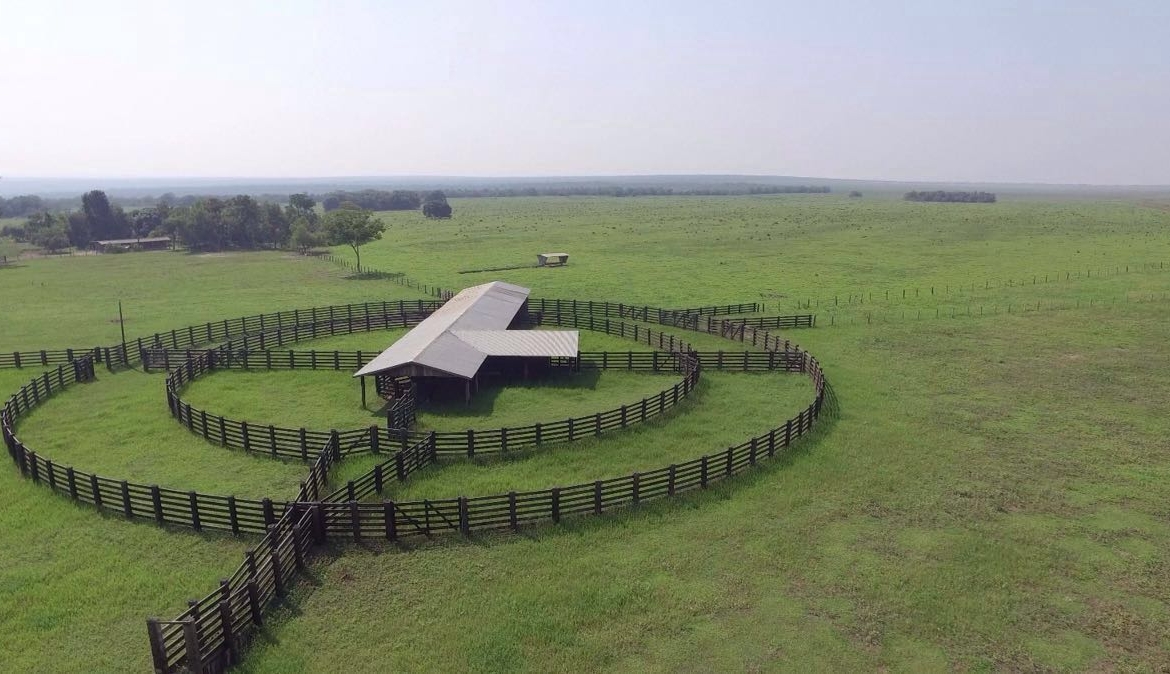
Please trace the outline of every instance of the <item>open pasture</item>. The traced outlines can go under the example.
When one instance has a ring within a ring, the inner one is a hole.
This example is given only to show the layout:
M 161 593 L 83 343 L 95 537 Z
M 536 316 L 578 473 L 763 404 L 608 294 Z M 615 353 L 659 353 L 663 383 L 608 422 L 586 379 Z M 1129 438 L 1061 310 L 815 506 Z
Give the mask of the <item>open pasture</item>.
M 819 328 L 786 334 L 818 357 L 834 387 L 836 409 L 816 433 L 773 462 L 706 492 L 554 527 L 406 545 L 340 545 L 313 563 L 311 584 L 301 584 L 247 655 L 241 669 L 256 672 L 327 671 L 344 661 L 351 671 L 422 670 L 546 671 L 556 669 L 1157 669 L 1169 665 L 1170 569 L 1161 561 L 1170 541 L 1170 454 L 1165 445 L 1170 348 L 1164 339 L 1170 286 L 1170 212 L 1124 203 L 915 204 L 813 197 L 455 200 L 455 218 L 434 224 L 389 213 L 387 236 L 363 251 L 363 263 L 451 289 L 496 278 L 534 287 L 534 294 L 677 306 L 763 300 L 770 314 L 795 313 L 798 301 L 813 301 Z M 143 618 L 176 613 L 185 598 L 202 596 L 237 565 L 248 540 L 124 522 L 52 495 L 8 466 L 0 477 L 9 496 L 0 505 L 3 586 L 0 661 L 25 669 L 141 671 L 150 667 Z M 392 282 L 356 280 L 324 262 L 261 252 L 220 257 L 150 254 L 32 261 L 0 272 L 5 316 L 0 351 L 116 342 L 116 300 L 129 292 L 128 336 L 225 317 L 329 303 L 419 297 Z M 396 488 L 422 499 L 578 482 L 696 456 L 788 418 L 808 396 L 806 379 L 706 373 L 694 397 L 658 421 L 585 443 L 424 471 Z M 159 374 L 98 371 L 98 381 L 68 389 L 20 422 L 24 440 L 68 455 L 79 469 L 141 471 L 181 488 L 235 491 L 296 486 L 284 463 L 208 445 L 168 416 Z M 308 380 L 325 372 L 243 374 L 289 388 L 258 399 L 254 413 L 363 423 L 354 381 L 319 386 L 342 398 L 331 412 Z M 236 372 L 218 372 L 190 386 L 244 416 L 261 381 L 227 394 Z M 458 270 L 526 260 L 553 248 L 571 253 L 566 268 L 459 275 Z M 380 349 L 378 332 L 305 343 L 305 348 Z M 997 313 L 949 316 L 948 310 L 976 302 L 1001 307 Z M 13 389 L 37 372 L 0 370 L 0 382 Z M 702 350 L 718 346 L 718 338 L 675 330 Z M 365 471 L 341 465 L 335 483 Z M 1047 272 L 1061 280 L 1021 284 Z M 903 303 L 898 289 L 920 289 Z

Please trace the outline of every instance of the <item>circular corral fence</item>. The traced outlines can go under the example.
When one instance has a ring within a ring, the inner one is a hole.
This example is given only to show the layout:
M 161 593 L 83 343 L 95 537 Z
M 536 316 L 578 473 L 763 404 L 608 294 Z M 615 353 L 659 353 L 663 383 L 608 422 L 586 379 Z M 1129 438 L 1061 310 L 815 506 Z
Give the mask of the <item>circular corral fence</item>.
M 673 310 L 576 300 L 532 300 L 530 306 L 540 324 L 592 330 L 633 340 L 656 350 L 579 353 L 575 368 L 676 372 L 681 378 L 659 394 L 590 415 L 514 428 L 422 433 L 410 430 L 414 401 L 408 390 L 392 403 L 388 426 L 339 431 L 250 424 L 192 408 L 178 396 L 188 382 L 215 369 L 353 369 L 366 360 L 362 352 L 294 351 L 283 347 L 299 341 L 342 334 L 416 325 L 441 306 L 442 302 L 379 302 L 310 308 L 186 326 L 116 346 L 0 354 L 0 366 L 58 366 L 37 376 L 7 399 L 0 412 L 0 430 L 11 458 L 25 476 L 71 498 L 121 515 L 200 530 L 205 528 L 264 536 L 232 577 L 173 620 L 147 620 L 155 670 L 167 672 L 183 669 L 216 671 L 236 662 L 268 604 L 282 597 L 317 546 L 329 540 L 379 538 L 396 541 L 415 536 L 507 529 L 538 522 L 560 523 L 567 516 L 602 513 L 705 488 L 775 455 L 812 430 L 825 404 L 828 388 L 821 365 L 808 352 L 769 331 L 768 326 L 813 325 L 812 316 L 738 320 L 726 317 L 760 310 L 753 304 Z M 703 370 L 797 372 L 810 378 L 815 394 L 800 413 L 759 435 L 682 463 L 591 482 L 494 495 L 415 501 L 371 501 L 367 499 L 442 457 L 500 454 L 594 437 L 663 415 L 693 392 Z M 286 502 L 178 490 L 97 475 L 54 462 L 19 440 L 18 420 L 51 396 L 79 382 L 93 381 L 97 364 L 113 368 L 132 364 L 167 369 L 166 394 L 171 415 L 190 430 L 217 444 L 276 457 L 303 460 L 309 468 L 296 499 Z M 385 454 L 388 460 L 329 494 L 329 469 L 355 453 Z M 649 323 L 702 332 L 756 347 L 741 351 L 699 351 L 674 335 L 649 327 Z

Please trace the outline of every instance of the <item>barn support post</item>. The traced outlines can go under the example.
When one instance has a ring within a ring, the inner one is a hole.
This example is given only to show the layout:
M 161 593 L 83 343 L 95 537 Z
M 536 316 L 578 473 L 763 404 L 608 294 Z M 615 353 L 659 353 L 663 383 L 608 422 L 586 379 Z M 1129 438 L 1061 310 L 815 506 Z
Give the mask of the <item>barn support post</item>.
M 363 409 L 366 408 L 367 402 L 367 396 L 366 379 L 363 375 L 363 377 L 359 377 L 361 386 L 361 400 Z

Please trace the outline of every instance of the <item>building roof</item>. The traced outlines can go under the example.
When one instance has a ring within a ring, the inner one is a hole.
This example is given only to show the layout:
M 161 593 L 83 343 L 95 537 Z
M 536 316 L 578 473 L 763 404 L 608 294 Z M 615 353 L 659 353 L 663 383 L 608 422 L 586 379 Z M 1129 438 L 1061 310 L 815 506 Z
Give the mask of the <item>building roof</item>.
M 172 240 L 168 237 L 144 237 L 142 238 L 119 239 L 109 240 L 97 240 L 92 242 L 101 245 L 120 245 L 142 243 L 153 243 L 166 242 L 168 243 Z
M 356 378 L 410 365 L 419 366 L 442 374 L 471 379 L 488 356 L 526 356 L 573 357 L 577 355 L 577 332 L 506 330 L 527 299 L 530 289 L 497 281 L 463 290 L 354 374 Z
M 487 356 L 578 357 L 579 333 L 575 331 L 526 330 L 472 331 L 451 331 L 457 338 Z

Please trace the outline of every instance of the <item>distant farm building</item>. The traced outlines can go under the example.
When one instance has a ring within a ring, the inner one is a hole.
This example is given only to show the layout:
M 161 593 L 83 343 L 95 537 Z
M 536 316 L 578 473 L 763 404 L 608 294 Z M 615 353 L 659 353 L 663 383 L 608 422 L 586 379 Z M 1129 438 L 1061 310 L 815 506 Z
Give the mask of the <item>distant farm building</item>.
M 172 240 L 168 237 L 151 237 L 147 238 L 119 239 L 91 241 L 91 248 L 98 252 L 108 252 L 114 250 L 128 251 L 133 250 L 166 250 L 172 248 Z
M 388 395 L 397 390 L 401 378 L 408 377 L 421 397 L 462 395 L 466 401 L 484 378 L 527 378 L 559 367 L 574 368 L 578 357 L 579 335 L 577 331 L 516 330 L 529 322 L 527 300 L 530 289 L 497 281 L 462 290 L 353 375 L 360 378 L 374 376 L 378 393 Z
M 538 255 L 538 266 L 561 266 L 567 264 L 569 255 L 566 253 L 542 253 Z

